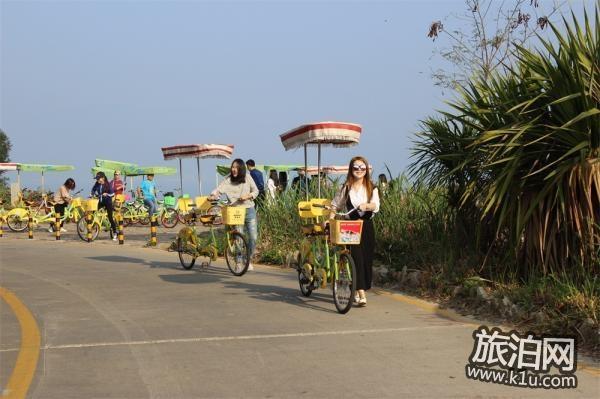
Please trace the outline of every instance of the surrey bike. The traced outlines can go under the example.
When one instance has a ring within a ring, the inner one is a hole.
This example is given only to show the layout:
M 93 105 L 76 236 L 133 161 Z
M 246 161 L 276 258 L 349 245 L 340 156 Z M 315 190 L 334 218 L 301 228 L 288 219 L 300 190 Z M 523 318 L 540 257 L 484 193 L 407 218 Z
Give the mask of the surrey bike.
M 54 209 L 55 202 L 49 200 L 47 194 L 43 194 L 41 203 L 37 204 L 33 201 L 26 200 L 23 196 L 27 189 L 24 188 L 19 195 L 19 202 L 24 204 L 26 207 L 16 207 L 6 213 L 6 221 L 10 230 L 17 232 L 25 231 L 28 227 L 28 221 L 30 216 L 34 227 L 39 224 L 48 223 L 53 226 L 56 221 L 56 215 Z M 82 197 L 74 197 L 64 209 L 64 213 L 60 218 L 60 222 L 64 223 L 68 221 L 78 222 L 83 215 L 82 202 Z M 82 190 L 73 193 L 74 196 L 80 193 Z
M 304 222 L 302 228 L 305 237 L 301 243 L 296 265 L 298 274 L 298 279 L 301 293 L 306 297 L 310 296 L 313 290 L 320 288 L 326 288 L 328 280 L 331 283 L 334 303 L 339 313 L 346 313 L 350 310 L 356 290 L 356 271 L 354 261 L 347 246 L 360 244 L 362 225 L 362 220 L 327 220 L 332 208 L 329 200 L 319 199 L 315 199 L 308 201 L 303 201 L 298 204 L 298 211 Z M 355 210 L 345 213 L 336 213 L 336 216 L 346 216 Z
M 197 258 L 201 258 L 201 267 L 208 267 L 212 261 L 216 260 L 218 255 L 218 246 L 214 231 L 214 226 L 222 223 L 226 226 L 223 241 L 223 249 L 226 262 L 231 273 L 236 276 L 241 276 L 245 274 L 248 268 L 250 261 L 249 247 L 246 239 L 242 233 L 245 217 L 246 208 L 239 206 L 228 206 L 226 202 L 216 201 L 211 208 L 219 206 L 220 212 L 200 214 L 198 218 L 203 225 L 210 228 L 209 240 L 201 238 L 191 226 L 181 229 L 173 246 L 177 250 L 180 262 L 184 269 L 189 270 L 195 265 Z
M 313 290 L 326 287 L 329 280 L 332 286 L 334 303 L 338 312 L 344 314 L 350 310 L 356 289 L 356 274 L 354 262 L 346 245 L 354 245 L 359 243 L 362 230 L 362 221 L 336 220 L 327 223 L 331 210 L 331 200 L 321 198 L 321 179 L 318 179 L 318 187 L 317 198 L 309 199 L 308 186 L 305 181 L 306 201 L 299 202 L 298 211 L 303 223 L 302 230 L 304 237 L 301 243 L 296 266 L 301 293 L 305 296 L 310 296 Z M 358 143 L 362 129 L 360 125 L 342 122 L 320 122 L 300 126 L 280 135 L 282 143 L 286 150 L 304 148 L 305 171 L 308 171 L 307 146 L 317 146 L 318 152 L 317 174 L 321 173 L 321 145 L 333 145 L 337 147 L 349 147 Z

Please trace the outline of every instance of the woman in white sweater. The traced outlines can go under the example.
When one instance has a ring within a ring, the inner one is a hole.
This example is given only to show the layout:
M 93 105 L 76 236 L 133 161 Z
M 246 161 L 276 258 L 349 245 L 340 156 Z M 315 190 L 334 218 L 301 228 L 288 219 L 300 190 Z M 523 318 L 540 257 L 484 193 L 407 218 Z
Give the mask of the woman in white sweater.
M 366 291 L 371 288 L 372 278 L 372 267 L 375 245 L 375 235 L 372 218 L 379 210 L 380 204 L 378 189 L 370 179 L 369 164 L 364 157 L 358 156 L 351 159 L 347 176 L 345 183 L 341 186 L 332 202 L 332 206 L 335 210 L 347 212 L 355 208 L 358 208 L 347 216 L 352 220 L 363 219 L 363 225 L 360 245 L 351 245 L 351 254 L 356 266 L 356 283 L 357 291 L 354 301 L 360 306 L 366 306 Z M 334 218 L 334 212 L 330 216 Z
M 230 169 L 230 173 L 211 194 L 209 199 L 213 200 L 219 198 L 222 194 L 227 198 L 229 205 L 236 206 L 246 207 L 245 220 L 244 224 L 246 229 L 250 253 L 250 258 L 254 255 L 258 233 L 257 232 L 257 221 L 254 201 L 258 195 L 259 191 L 252 177 L 247 176 L 245 163 L 240 159 L 235 159 L 232 163 Z M 247 270 L 253 270 L 252 263 Z

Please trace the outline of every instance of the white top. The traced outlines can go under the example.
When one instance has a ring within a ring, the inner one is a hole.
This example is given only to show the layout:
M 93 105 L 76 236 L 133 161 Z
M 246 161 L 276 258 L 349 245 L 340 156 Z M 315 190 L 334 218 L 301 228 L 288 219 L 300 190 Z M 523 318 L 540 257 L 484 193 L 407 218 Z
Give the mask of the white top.
M 276 190 L 276 186 L 274 180 L 270 178 L 268 180 L 267 186 L 269 193 L 271 199 L 275 199 Z
M 361 204 L 370 202 L 368 200 L 366 189 L 363 184 L 357 191 L 352 187 L 349 191 L 350 202 L 352 203 L 353 207 L 357 207 Z M 344 189 L 342 185 L 342 189 L 338 193 L 332 202 L 333 207 L 336 209 L 344 209 L 346 204 L 342 203 L 345 199 L 341 196 Z M 374 187 L 370 203 L 375 204 L 375 209 L 371 212 L 376 213 L 380 210 L 380 200 L 377 187 Z M 358 213 L 361 217 L 364 216 L 365 212 L 359 210 Z

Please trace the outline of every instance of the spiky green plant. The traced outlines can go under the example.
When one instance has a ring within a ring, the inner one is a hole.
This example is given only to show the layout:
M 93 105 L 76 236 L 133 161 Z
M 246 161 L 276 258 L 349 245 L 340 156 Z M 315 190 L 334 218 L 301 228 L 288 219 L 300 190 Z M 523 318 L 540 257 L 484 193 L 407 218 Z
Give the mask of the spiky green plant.
M 494 225 L 496 240 L 505 240 L 512 249 L 521 274 L 562 272 L 599 273 L 598 260 L 600 209 L 600 20 L 597 6 L 593 26 L 585 12 L 583 27 L 573 14 L 571 21 L 564 20 L 565 32 L 552 25 L 556 44 L 540 38 L 541 50 L 518 48 L 518 63 L 505 74 L 496 74 L 485 79 L 475 78 L 459 92 L 459 99 L 450 103 L 455 112 L 443 113 L 447 121 L 431 120 L 424 123 L 424 131 L 416 147 L 417 163 L 412 167 L 416 173 L 431 174 L 430 181 L 440 183 L 451 192 L 458 183 L 461 208 L 476 205 L 480 213 L 480 221 Z M 463 182 L 456 177 L 466 177 Z

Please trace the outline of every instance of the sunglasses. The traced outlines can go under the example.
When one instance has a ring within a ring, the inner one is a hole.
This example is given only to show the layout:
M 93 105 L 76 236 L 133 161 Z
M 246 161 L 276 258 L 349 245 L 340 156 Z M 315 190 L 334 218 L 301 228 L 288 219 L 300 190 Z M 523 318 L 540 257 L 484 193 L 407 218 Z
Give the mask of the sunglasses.
M 351 168 L 355 171 L 366 171 L 367 169 L 368 168 L 364 165 L 355 165 Z

